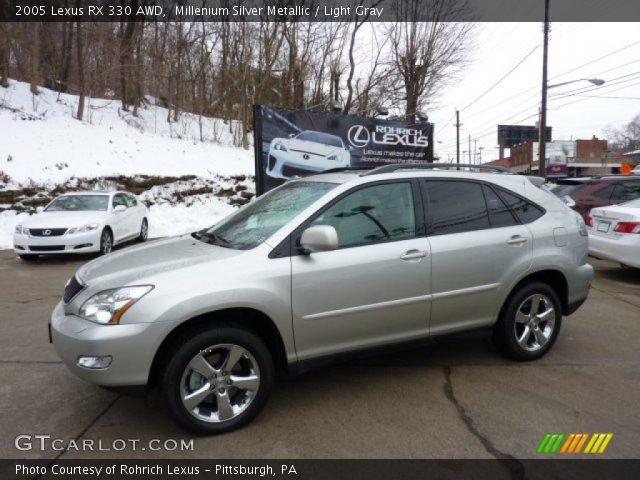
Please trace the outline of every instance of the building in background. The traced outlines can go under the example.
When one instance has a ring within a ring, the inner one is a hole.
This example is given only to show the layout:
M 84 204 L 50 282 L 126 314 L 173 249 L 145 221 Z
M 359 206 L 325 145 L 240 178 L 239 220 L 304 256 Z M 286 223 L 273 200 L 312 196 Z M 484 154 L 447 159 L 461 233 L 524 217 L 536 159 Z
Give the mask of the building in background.
M 636 165 L 640 159 L 640 152 L 636 155 L 625 155 L 609 150 L 607 140 L 594 137 L 590 139 L 566 140 L 554 140 L 546 143 L 546 161 L 548 177 L 583 176 L 589 176 L 605 174 L 618 174 L 623 163 L 627 163 L 632 166 Z M 538 160 L 539 142 L 529 140 L 510 146 L 510 156 L 487 164 L 505 166 L 515 172 L 525 174 L 538 174 Z

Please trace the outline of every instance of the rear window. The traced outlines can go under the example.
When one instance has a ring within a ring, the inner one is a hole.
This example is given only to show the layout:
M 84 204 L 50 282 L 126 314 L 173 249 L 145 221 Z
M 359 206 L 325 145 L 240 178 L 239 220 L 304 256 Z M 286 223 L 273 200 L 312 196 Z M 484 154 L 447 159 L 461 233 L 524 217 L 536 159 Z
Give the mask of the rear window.
M 544 215 L 544 210 L 532 203 L 503 189 L 498 189 L 500 196 L 522 223 L 531 223 Z
M 559 184 L 552 189 L 552 193 L 558 197 L 563 197 L 568 195 L 571 196 L 572 194 L 588 185 L 588 182 L 577 182 L 573 183 Z

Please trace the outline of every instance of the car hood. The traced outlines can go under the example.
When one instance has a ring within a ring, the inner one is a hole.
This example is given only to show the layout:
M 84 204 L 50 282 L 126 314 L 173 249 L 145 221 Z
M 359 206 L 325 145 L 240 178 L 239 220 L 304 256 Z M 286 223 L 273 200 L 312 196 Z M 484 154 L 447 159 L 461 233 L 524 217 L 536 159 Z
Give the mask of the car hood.
M 313 142 L 295 139 L 290 139 L 288 143 L 290 150 L 296 150 L 323 156 L 342 151 L 343 149 L 334 146 Z
M 33 215 L 21 223 L 24 228 L 64 228 L 79 227 L 91 223 L 98 223 L 102 221 L 108 216 L 108 212 L 104 211 L 78 211 L 74 212 L 62 211 L 54 212 L 43 212 Z
M 111 288 L 132 283 L 155 274 L 181 269 L 195 264 L 232 257 L 241 253 L 241 251 L 208 244 L 195 239 L 188 234 L 163 240 L 151 241 L 144 245 L 117 251 L 89 262 L 78 271 L 77 275 L 83 283 L 100 283 L 100 288 Z

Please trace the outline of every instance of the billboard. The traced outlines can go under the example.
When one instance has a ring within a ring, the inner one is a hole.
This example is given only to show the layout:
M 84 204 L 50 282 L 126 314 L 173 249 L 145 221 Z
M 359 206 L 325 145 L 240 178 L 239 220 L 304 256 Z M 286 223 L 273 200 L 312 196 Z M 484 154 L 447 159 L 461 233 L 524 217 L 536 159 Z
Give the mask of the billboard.
M 518 144 L 528 141 L 539 141 L 539 130 L 537 126 L 509 125 L 498 125 L 498 144 L 504 148 L 510 148 Z M 552 141 L 552 127 L 546 127 L 546 141 Z
M 401 121 L 359 117 L 354 115 L 319 113 L 254 105 L 254 136 L 256 171 L 256 190 L 259 195 L 283 183 L 288 179 L 338 168 L 372 168 L 387 164 L 417 164 L 433 162 L 433 124 L 425 122 L 419 123 L 409 123 Z

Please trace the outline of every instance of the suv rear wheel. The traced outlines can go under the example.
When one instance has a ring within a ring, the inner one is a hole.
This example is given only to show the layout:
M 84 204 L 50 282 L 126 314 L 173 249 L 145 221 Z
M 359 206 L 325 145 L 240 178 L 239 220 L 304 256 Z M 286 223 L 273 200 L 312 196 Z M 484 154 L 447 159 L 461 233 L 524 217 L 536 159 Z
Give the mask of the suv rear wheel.
M 264 406 L 272 386 L 274 374 L 273 358 L 262 340 L 251 332 L 240 328 L 224 326 L 196 333 L 179 342 L 177 348 L 168 362 L 162 382 L 163 393 L 171 414 L 178 424 L 190 431 L 199 434 L 217 434 L 240 428 L 252 420 Z
M 494 339 L 498 347 L 509 357 L 521 361 L 534 360 L 543 356 L 550 350 L 556 340 L 560 330 L 562 318 L 561 305 L 557 294 L 548 284 L 535 282 L 522 287 L 510 297 L 499 319 L 494 328 Z

